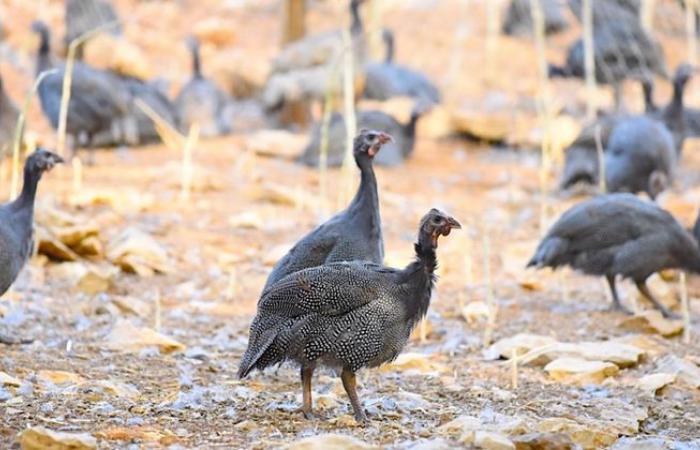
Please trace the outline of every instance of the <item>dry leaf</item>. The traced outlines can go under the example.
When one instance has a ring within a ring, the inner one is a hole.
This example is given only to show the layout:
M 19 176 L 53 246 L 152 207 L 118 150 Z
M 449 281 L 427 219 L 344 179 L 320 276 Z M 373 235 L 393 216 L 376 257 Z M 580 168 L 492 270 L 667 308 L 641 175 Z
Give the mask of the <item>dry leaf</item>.
M 658 391 L 669 384 L 673 383 L 676 379 L 676 374 L 670 373 L 658 373 L 646 375 L 637 381 L 637 387 L 652 396 L 656 395 Z
M 247 137 L 244 145 L 248 151 L 252 151 L 261 156 L 273 157 L 291 160 L 296 158 L 301 154 L 308 139 L 306 135 L 293 133 L 283 130 L 260 130 Z
M 296 441 L 291 443 L 284 447 L 286 450 L 367 450 L 380 449 L 380 447 L 369 444 L 351 436 L 346 435 L 329 433 L 330 434 L 321 434 Z
M 583 384 L 590 383 L 600 383 L 607 378 L 615 375 L 619 372 L 619 368 L 615 364 L 602 361 L 591 361 L 579 358 L 559 358 L 546 365 L 544 369 L 555 380 L 559 381 L 579 383 Z
M 126 313 L 134 314 L 140 317 L 147 317 L 151 315 L 151 304 L 137 298 L 129 296 L 116 296 L 111 299 L 112 302 L 121 312 Z
M 478 448 L 486 450 L 513 450 L 516 448 L 512 441 L 507 437 L 497 433 L 482 431 L 477 431 L 474 436 L 474 445 Z
M 541 421 L 537 426 L 537 430 L 541 432 L 556 433 L 561 433 L 570 436 L 573 441 L 579 445 L 585 450 L 596 450 L 610 447 L 618 438 L 618 431 L 601 424 L 589 425 L 565 418 L 548 418 Z
M 156 346 L 164 353 L 169 353 L 177 351 L 182 351 L 187 347 L 173 339 L 148 328 L 135 326 L 129 321 L 120 318 L 115 324 L 107 338 L 105 343 L 108 348 L 119 351 L 132 352 L 138 351 L 146 347 Z
M 74 433 L 54 431 L 40 426 L 24 429 L 19 435 L 19 440 L 22 450 L 44 450 L 48 449 L 55 450 L 84 450 L 97 448 L 97 441 L 95 437 L 87 433 Z
M 653 333 L 657 333 L 667 337 L 676 335 L 682 332 L 684 326 L 681 320 L 666 319 L 658 310 L 646 310 L 631 317 L 623 319 L 619 324 L 621 328 L 638 332 Z
M 47 382 L 58 385 L 81 383 L 85 379 L 78 374 L 71 372 L 55 370 L 41 370 L 37 372 L 37 377 L 40 381 Z
M 676 375 L 677 380 L 681 381 L 696 389 L 700 387 L 700 367 L 689 361 L 673 355 L 668 355 L 658 362 L 657 369 L 660 372 Z
M 264 222 L 260 214 L 254 211 L 247 211 L 233 216 L 229 219 L 229 223 L 232 227 L 236 228 L 253 229 L 260 229 L 264 226 Z
M 154 272 L 167 273 L 171 271 L 170 259 L 166 250 L 152 237 L 146 233 L 136 228 L 131 227 L 127 229 L 111 241 L 107 249 L 107 257 L 125 271 L 137 274 L 144 277 L 152 276 Z
M 20 386 L 22 382 L 17 378 L 10 375 L 4 372 L 0 372 L 0 385 L 16 387 Z
M 385 371 L 414 371 L 425 374 L 432 373 L 430 374 L 448 371 L 447 367 L 433 360 L 430 355 L 409 352 L 401 354 L 392 362 L 383 366 L 380 370 Z

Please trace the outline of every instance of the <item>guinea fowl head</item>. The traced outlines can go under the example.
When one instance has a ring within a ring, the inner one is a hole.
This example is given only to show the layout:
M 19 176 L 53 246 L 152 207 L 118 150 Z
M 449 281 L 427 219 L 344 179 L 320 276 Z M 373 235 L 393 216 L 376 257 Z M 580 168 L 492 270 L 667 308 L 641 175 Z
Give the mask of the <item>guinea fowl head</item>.
M 697 68 L 689 64 L 682 64 L 677 67 L 673 80 L 673 83 L 678 86 L 684 86 L 697 72 Z
M 372 159 L 379 151 L 383 145 L 389 142 L 393 142 L 392 136 L 387 133 L 375 130 L 363 129 L 355 138 L 353 148 L 356 161 L 360 156 L 365 155 Z
M 421 219 L 420 234 L 420 241 L 423 242 L 428 238 L 432 248 L 437 248 L 438 240 L 439 236 L 448 236 L 452 229 L 461 229 L 461 225 L 456 219 L 437 209 L 433 208 Z
M 56 164 L 64 162 L 63 158 L 56 154 L 39 148 L 28 157 L 25 164 L 26 169 L 31 172 L 39 174 L 51 170 Z

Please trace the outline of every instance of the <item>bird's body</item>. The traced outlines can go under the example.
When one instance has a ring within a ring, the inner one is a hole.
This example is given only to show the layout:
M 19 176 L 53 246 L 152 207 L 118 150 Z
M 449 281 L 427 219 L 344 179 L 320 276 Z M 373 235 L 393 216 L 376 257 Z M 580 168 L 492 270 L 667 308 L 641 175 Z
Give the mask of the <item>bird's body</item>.
M 605 165 L 606 187 L 609 192 L 646 192 L 651 198 L 655 198 L 659 193 L 665 189 L 672 180 L 676 163 L 676 155 L 672 136 L 666 127 L 658 121 L 645 116 L 632 116 L 620 120 L 610 135 L 605 154 Z
M 670 313 L 658 304 L 646 287 L 645 282 L 650 275 L 661 270 L 679 268 L 700 272 L 700 250 L 697 242 L 670 214 L 651 202 L 642 200 L 631 194 L 611 194 L 596 197 L 576 205 L 564 213 L 548 232 L 539 245 L 528 266 L 557 268 L 563 266 L 569 266 L 588 275 L 605 276 L 610 284 L 615 306 L 621 307 L 615 286 L 615 277 L 619 275 L 633 280 L 641 291 L 665 313 Z
M 511 0 L 505 15 L 501 29 L 504 34 L 514 36 L 531 35 L 533 30 L 531 4 L 531 0 Z M 541 4 L 544 21 L 544 30 L 546 34 L 553 34 L 565 30 L 568 26 L 561 4 L 558 0 L 543 0 Z
M 253 369 L 260 369 L 289 360 L 300 364 L 304 386 L 304 414 L 311 413 L 311 375 L 318 364 L 343 370 L 341 377 L 358 421 L 365 421 L 366 417 L 355 392 L 355 371 L 365 367 L 375 367 L 396 358 L 406 343 L 412 329 L 427 311 L 435 278 L 437 238 L 441 235 L 448 235 L 452 228 L 459 228 L 459 223 L 452 218 L 436 210 L 431 210 L 421 223 L 418 242 L 415 246 L 417 259 L 403 270 L 390 268 L 374 263 L 357 261 L 335 263 L 303 270 L 285 277 L 264 292 L 259 302 L 256 316 L 251 326 L 249 344 L 240 365 L 239 376 L 245 378 Z
M 100 27 L 104 27 L 104 31 L 116 34 L 121 34 L 121 25 L 117 14 L 109 0 L 67 0 L 65 4 L 65 19 L 66 29 L 65 42 L 67 46 L 74 40 Z
M 397 64 L 393 61 L 394 55 L 394 36 L 390 30 L 384 30 L 383 36 L 386 48 L 385 60 L 381 63 L 370 63 L 366 65 L 364 97 L 371 99 L 384 100 L 394 97 L 406 96 L 434 103 L 440 103 L 440 93 L 438 89 L 430 79 L 419 71 Z
M 6 156 L 11 152 L 16 129 L 16 125 L 19 115 L 19 110 L 11 98 L 7 95 L 2 78 L 0 78 L 0 160 Z
M 29 257 L 33 246 L 33 226 L 34 204 L 38 183 L 43 173 L 49 170 L 57 163 L 63 162 L 61 158 L 54 154 L 40 149 L 30 155 L 27 159 L 24 169 L 24 185 L 20 196 L 12 202 L 0 206 L 0 295 L 4 294 L 14 281 Z
M 174 102 L 177 113 L 185 132 L 195 123 L 199 123 L 201 136 L 216 136 L 228 134 L 232 131 L 228 109 L 229 100 L 227 95 L 212 81 L 204 77 L 201 71 L 199 44 L 195 39 L 191 39 L 189 45 L 192 57 L 193 73 L 191 78 L 183 87 Z
M 599 180 L 600 168 L 597 139 L 599 138 L 603 153 L 608 145 L 608 141 L 613 130 L 622 117 L 614 114 L 606 114 L 599 117 L 584 127 L 572 144 L 565 150 L 565 162 L 560 185 L 561 189 L 567 189 L 580 182 L 592 185 L 597 184 Z
M 382 146 L 389 142 L 390 136 L 384 133 L 373 131 L 363 131 L 354 141 L 354 156 L 361 173 L 360 185 L 354 198 L 346 209 L 319 226 L 304 237 L 276 264 L 268 278 L 264 290 L 265 292 L 278 281 L 290 274 L 304 269 L 339 261 L 361 260 L 376 263 L 383 262 L 384 252 L 377 184 L 372 164 L 372 159 Z
M 393 117 L 385 112 L 374 110 L 361 111 L 357 113 L 356 120 L 359 129 L 375 129 L 388 133 L 394 138 L 394 142 L 385 144 L 375 159 L 376 164 L 387 166 L 396 166 L 400 164 L 412 154 L 415 143 L 416 124 L 422 113 L 422 111 L 415 108 L 407 124 L 402 124 Z M 344 118 L 340 113 L 333 113 L 331 117 L 328 132 L 327 166 L 340 166 L 343 162 L 345 153 L 346 131 L 346 126 Z M 318 123 L 314 128 L 309 142 L 300 158 L 301 163 L 311 166 L 318 166 L 320 156 L 322 123 Z
M 66 133 L 74 137 L 76 147 L 84 145 L 91 149 L 93 145 L 93 137 L 101 132 L 108 132 L 120 136 L 128 132 L 130 126 L 128 114 L 130 96 L 117 76 L 110 72 L 96 69 L 76 61 L 73 67 L 70 97 L 68 104 L 66 120 Z M 51 69 L 55 69 L 47 74 L 39 84 L 38 91 L 42 111 L 54 129 L 58 129 L 64 79 L 66 69 L 64 65 L 53 65 L 50 60 L 49 41 L 49 31 L 45 24 L 36 21 L 32 28 L 39 34 L 41 39 L 37 62 L 37 76 Z M 90 158 L 94 158 L 91 152 Z

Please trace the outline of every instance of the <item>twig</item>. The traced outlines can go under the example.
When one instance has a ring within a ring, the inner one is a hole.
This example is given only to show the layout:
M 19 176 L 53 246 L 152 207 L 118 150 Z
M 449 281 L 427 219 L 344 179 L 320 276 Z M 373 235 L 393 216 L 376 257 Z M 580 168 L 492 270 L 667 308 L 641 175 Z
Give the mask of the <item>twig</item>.
M 594 135 L 596 147 L 598 163 L 598 171 L 599 181 L 598 179 L 599 188 L 602 194 L 606 193 L 606 183 L 605 160 L 604 151 L 602 143 L 601 130 L 601 124 L 596 124 L 594 131 Z
M 40 84 L 46 76 L 50 75 L 57 72 L 57 69 L 50 69 L 39 74 L 33 85 L 31 90 L 25 97 L 24 102 L 16 123 L 13 144 L 12 169 L 11 180 L 11 191 L 10 198 L 15 198 L 18 192 L 19 168 L 20 146 L 25 125 L 27 112 L 32 98 L 37 91 Z
M 491 275 L 490 251 L 490 239 L 488 233 L 484 231 L 483 236 L 484 267 L 486 283 L 486 301 L 489 313 L 489 317 L 484 331 L 483 342 L 483 346 L 485 347 L 491 344 L 493 335 L 495 329 L 497 314 L 497 308 L 495 304 Z
M 199 124 L 196 122 L 191 125 L 188 134 L 187 139 L 183 148 L 182 165 L 181 199 L 185 202 L 190 200 L 193 175 L 192 156 L 192 151 L 198 140 L 199 136 Z
M 642 0 L 642 2 L 639 14 L 640 14 L 640 21 L 644 29 L 649 33 L 653 32 L 654 11 L 655 5 L 656 0 Z
M 141 99 L 137 98 L 134 102 L 135 105 L 143 111 L 145 115 L 154 122 L 156 131 L 163 142 L 167 147 L 175 150 L 180 149 L 187 139 L 167 121 L 163 118 L 147 104 Z
M 586 98 L 587 102 L 587 119 L 592 120 L 595 116 L 596 105 L 595 102 L 596 89 L 595 70 L 594 48 L 593 33 L 592 0 L 583 0 L 583 31 L 584 53 L 584 64 L 586 87 L 587 93 Z
M 326 218 L 329 212 L 328 185 L 328 159 L 329 131 L 331 116 L 332 103 L 336 92 L 336 83 L 338 79 L 339 65 L 334 64 L 329 73 L 327 88 L 324 97 L 323 113 L 320 134 L 319 165 L 320 177 L 319 181 L 320 185 L 320 198 L 321 214 L 322 220 Z
M 343 84 L 344 110 L 346 130 L 346 141 L 345 152 L 342 167 L 342 176 L 343 182 L 341 183 L 344 188 L 342 191 L 342 202 L 345 203 L 350 197 L 352 181 L 353 141 L 357 131 L 356 118 L 354 108 L 354 85 L 353 62 L 353 43 L 351 35 L 348 30 L 344 29 L 342 33 L 344 50 L 343 55 Z
M 108 29 L 119 25 L 119 21 L 112 21 L 93 29 L 83 34 L 70 42 L 64 72 L 59 117 L 59 122 L 57 132 L 57 152 L 60 156 L 64 156 L 65 151 L 66 133 L 68 105 L 70 100 L 73 71 L 75 60 L 75 56 L 78 46 L 97 34 Z
M 688 64 L 697 65 L 697 43 L 696 30 L 697 26 L 696 19 L 696 13 L 698 9 L 698 0 L 684 0 L 685 8 L 686 30 L 688 57 Z
M 690 344 L 691 331 L 690 330 L 690 321 L 689 300 L 687 288 L 686 273 L 683 271 L 681 271 L 679 280 L 680 286 L 681 301 L 683 324 L 684 322 L 683 338 L 683 343 Z

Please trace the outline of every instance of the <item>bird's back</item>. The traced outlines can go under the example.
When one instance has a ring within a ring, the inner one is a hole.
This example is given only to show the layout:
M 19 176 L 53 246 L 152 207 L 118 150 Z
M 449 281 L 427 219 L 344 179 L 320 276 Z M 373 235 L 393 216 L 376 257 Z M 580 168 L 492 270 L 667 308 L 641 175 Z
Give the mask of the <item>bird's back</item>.
M 0 206 L 0 296 L 9 288 L 16 278 L 19 272 L 26 262 L 30 255 L 32 244 L 32 230 L 31 225 L 27 226 L 27 219 L 21 215 L 25 212 L 19 213 L 13 210 L 9 204 Z

